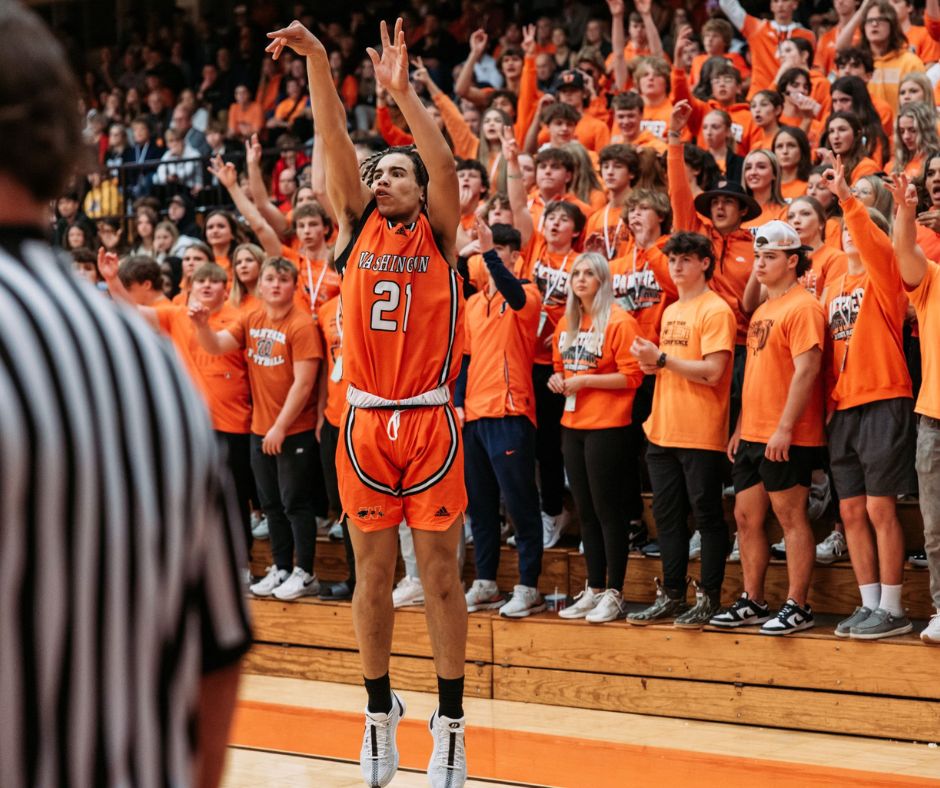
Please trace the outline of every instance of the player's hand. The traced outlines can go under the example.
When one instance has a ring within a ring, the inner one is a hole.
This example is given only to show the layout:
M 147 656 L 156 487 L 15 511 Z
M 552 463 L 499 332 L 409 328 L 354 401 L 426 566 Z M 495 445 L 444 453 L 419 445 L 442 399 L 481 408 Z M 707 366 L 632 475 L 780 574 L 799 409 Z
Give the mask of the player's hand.
M 492 250 L 494 246 L 493 241 L 493 234 L 491 228 L 484 220 L 477 216 L 474 223 L 476 230 L 480 254 L 484 254 L 488 251 Z
M 408 68 L 409 64 L 403 29 L 403 20 L 399 17 L 396 21 L 393 36 L 390 38 L 386 22 L 382 20 L 380 26 L 382 49 L 381 55 L 372 48 L 367 48 L 367 52 L 373 63 L 376 81 L 384 86 L 392 95 L 405 93 L 410 87 Z
M 741 436 L 740 427 L 734 432 L 729 441 L 726 454 L 729 460 L 733 463 L 739 448 L 741 440 Z
M 639 362 L 642 365 L 656 367 L 661 353 L 660 348 L 652 342 L 641 336 L 637 336 L 631 345 L 630 352 Z
M 112 252 L 107 252 L 103 247 L 99 247 L 97 255 L 97 266 L 100 274 L 106 283 L 114 280 L 118 276 L 119 264 L 119 258 L 117 254 Z
M 669 131 L 677 133 L 681 133 L 686 127 L 692 112 L 692 105 L 686 100 L 681 100 L 674 105 L 670 116 L 669 127 Z
M 284 429 L 275 424 L 269 430 L 263 439 L 262 446 L 263 453 L 269 455 L 280 455 L 286 435 Z
M 230 191 L 237 186 L 237 172 L 233 163 L 229 162 L 223 162 L 221 156 L 216 156 L 212 160 L 208 170 L 226 189 Z
M 324 48 L 318 38 L 302 24 L 295 20 L 287 27 L 268 33 L 267 38 L 272 39 L 264 51 L 271 53 L 273 60 L 278 60 L 284 48 L 288 47 L 299 55 L 307 57 Z
M 547 383 L 548 389 L 554 393 L 559 394 L 564 394 L 565 388 L 565 382 L 562 374 L 555 372 L 549 379 Z
M 257 134 L 253 134 L 250 139 L 246 141 L 245 145 L 246 149 L 246 162 L 249 166 L 261 164 L 263 150 Z
M 470 57 L 476 61 L 482 58 L 486 50 L 488 39 L 487 33 L 482 28 L 474 31 L 471 35 L 469 40 L 470 48 Z
M 765 452 L 765 458 L 771 461 L 780 462 L 784 462 L 789 461 L 789 450 L 792 440 L 792 430 L 783 428 L 778 426 L 766 445 Z
M 536 28 L 534 24 L 523 26 L 522 31 L 523 35 L 522 44 L 523 53 L 527 56 L 535 56 L 537 47 L 536 40 Z
M 209 308 L 203 304 L 198 302 L 192 302 L 189 306 L 188 311 L 189 319 L 198 327 L 203 327 L 208 326 L 208 321 L 210 314 Z

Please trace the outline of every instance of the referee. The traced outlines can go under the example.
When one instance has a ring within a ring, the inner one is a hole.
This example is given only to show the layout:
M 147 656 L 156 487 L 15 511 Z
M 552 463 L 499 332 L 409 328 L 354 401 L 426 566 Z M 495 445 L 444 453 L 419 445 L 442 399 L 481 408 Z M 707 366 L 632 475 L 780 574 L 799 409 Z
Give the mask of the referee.
M 169 344 L 157 337 L 136 314 L 116 306 L 76 278 L 45 242 L 49 201 L 62 192 L 82 145 L 77 114 L 78 92 L 59 45 L 38 18 L 15 1 L 0 3 L 0 438 L 0 752 L 0 783 L 6 788 L 76 786 L 213 786 L 218 784 L 237 687 L 240 658 L 251 642 L 239 577 L 244 543 L 206 411 Z

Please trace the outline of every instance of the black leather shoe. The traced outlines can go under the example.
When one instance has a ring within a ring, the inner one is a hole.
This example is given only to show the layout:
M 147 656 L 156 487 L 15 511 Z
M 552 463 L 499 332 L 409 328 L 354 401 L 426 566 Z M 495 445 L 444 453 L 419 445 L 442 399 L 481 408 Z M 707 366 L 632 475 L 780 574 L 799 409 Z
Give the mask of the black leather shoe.
M 322 585 L 320 590 L 319 599 L 326 601 L 346 601 L 352 598 L 355 585 L 343 580 L 342 582 Z

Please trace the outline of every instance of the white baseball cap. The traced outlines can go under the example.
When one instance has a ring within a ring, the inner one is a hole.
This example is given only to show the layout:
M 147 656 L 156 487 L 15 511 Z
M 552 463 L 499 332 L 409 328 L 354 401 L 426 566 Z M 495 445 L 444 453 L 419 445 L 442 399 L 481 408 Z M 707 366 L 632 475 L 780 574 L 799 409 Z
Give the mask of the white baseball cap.
M 789 224 L 783 221 L 775 220 L 763 225 L 757 229 L 754 244 L 754 250 L 783 251 L 797 251 L 803 247 L 798 232 Z

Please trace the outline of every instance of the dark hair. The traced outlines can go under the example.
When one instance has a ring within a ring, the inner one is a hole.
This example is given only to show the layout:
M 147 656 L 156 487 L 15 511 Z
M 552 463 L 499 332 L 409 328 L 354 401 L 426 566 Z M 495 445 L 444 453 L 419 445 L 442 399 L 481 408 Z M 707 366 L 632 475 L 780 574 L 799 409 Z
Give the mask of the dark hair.
M 77 110 L 79 91 L 63 49 L 39 17 L 19 3 L 7 2 L 0 7 L 0 52 L 4 53 L 0 79 L 0 169 L 29 192 L 34 199 L 41 201 L 54 199 L 72 178 L 83 147 L 80 120 Z
M 490 185 L 488 173 L 486 167 L 479 161 L 475 159 L 458 159 L 456 165 L 456 170 L 459 174 L 460 171 L 471 170 L 478 172 L 480 176 L 482 185 L 482 191 L 483 195 L 487 194 Z
M 264 273 L 266 269 L 273 269 L 279 274 L 286 274 L 290 275 L 294 283 L 297 284 L 298 274 L 298 270 L 290 261 L 282 257 L 267 257 L 261 265 L 259 272 L 259 279 Z
M 703 64 L 699 81 L 692 92 L 694 97 L 704 101 L 712 98 L 711 80 L 717 76 L 734 75 L 740 89 L 742 79 L 740 73 L 729 60 L 720 56 L 711 56 Z
M 664 234 L 668 232 L 671 223 L 672 215 L 671 205 L 668 195 L 659 189 L 634 188 L 626 198 L 623 210 L 624 218 L 633 207 L 646 207 L 655 211 L 661 220 L 661 232 Z
M 613 97 L 611 104 L 612 110 L 639 110 L 642 112 L 645 106 L 645 102 L 641 95 L 634 91 L 627 91 Z
M 870 94 L 865 83 L 861 78 L 854 76 L 847 76 L 836 79 L 831 86 L 830 94 L 837 90 L 850 96 L 852 100 L 852 111 L 860 122 L 868 155 L 873 155 L 880 145 L 885 157 L 890 148 L 890 143 L 882 125 L 880 117 L 872 102 Z
M 302 204 L 293 210 L 292 219 L 295 228 L 298 221 L 303 218 L 319 217 L 324 225 L 326 236 L 329 236 L 333 228 L 333 221 L 329 214 L 326 210 L 317 200 Z
M 78 247 L 69 251 L 74 263 L 79 264 L 95 264 L 97 269 L 97 255 L 94 251 L 87 247 Z
M 495 224 L 490 227 L 492 232 L 494 245 L 506 246 L 515 251 L 521 250 L 521 233 L 516 229 L 510 225 L 504 224 Z
M 808 89 L 811 89 L 811 77 L 807 70 L 800 67 L 795 67 L 787 70 L 783 73 L 778 81 L 778 90 L 780 94 L 786 96 L 787 88 L 801 76 L 805 79 Z
M 810 67 L 812 66 L 814 53 L 814 47 L 811 41 L 801 37 L 792 36 L 787 39 L 803 54 L 808 55 L 808 63 Z
M 767 99 L 775 108 L 782 109 L 784 105 L 784 98 L 778 90 L 765 89 L 757 92 L 752 98 L 762 97 Z
M 118 275 L 123 285 L 127 288 L 134 284 L 142 284 L 150 282 L 154 291 L 162 291 L 162 273 L 161 266 L 151 257 L 144 255 L 132 255 L 125 259 L 119 267 Z
M 835 112 L 830 114 L 826 120 L 820 146 L 829 148 L 828 136 L 830 123 L 834 120 L 841 119 L 846 121 L 850 126 L 854 135 L 854 140 L 852 146 L 848 152 L 841 155 L 847 179 L 851 179 L 852 173 L 865 155 L 864 138 L 861 123 L 853 112 Z
M 412 160 L 416 181 L 420 187 L 426 188 L 429 182 L 428 172 L 415 146 L 394 146 L 378 152 L 364 160 L 360 166 L 360 173 L 363 181 L 371 188 L 378 163 L 384 157 L 393 154 L 401 154 Z
M 869 49 L 860 47 L 850 47 L 837 51 L 835 59 L 835 64 L 839 68 L 845 65 L 857 64 L 863 68 L 866 74 L 872 74 L 874 71 L 874 62 L 872 54 Z
M 877 10 L 888 22 L 890 29 L 889 39 L 886 43 L 886 54 L 908 49 L 908 41 L 901 29 L 895 9 L 888 0 L 875 0 L 867 9 L 860 26 L 861 36 L 860 47 L 871 52 L 871 46 L 867 37 L 865 20 L 871 10 Z
M 236 218 L 231 212 L 219 208 L 208 213 L 206 217 L 206 227 L 211 219 L 216 216 L 222 216 L 230 226 L 232 237 L 227 254 L 230 260 L 235 248 L 244 240 L 245 236 Z M 205 238 L 205 228 L 203 234 Z M 209 246 L 208 242 L 205 243 Z
M 639 157 L 635 147 L 627 144 L 611 144 L 604 147 L 600 152 L 598 158 L 598 168 L 608 161 L 617 161 L 625 165 L 635 179 L 639 166 Z
M 799 202 L 805 202 L 815 213 L 820 224 L 820 230 L 821 238 L 825 240 L 827 217 L 826 212 L 821 203 L 815 198 L 805 194 L 798 197 L 794 198 L 790 204 L 791 207 Z
M 712 18 L 704 23 L 701 30 L 703 37 L 705 32 L 714 32 L 721 36 L 725 43 L 726 52 L 730 48 L 734 35 L 734 28 L 728 21 L 722 18 Z
M 828 207 L 823 207 L 827 218 L 842 217 L 842 210 L 838 198 L 830 193 L 832 198 Z M 820 164 L 811 168 L 809 175 L 816 175 L 823 176 L 826 171 L 830 169 L 830 165 L 826 164 Z
M 575 231 L 575 236 L 580 235 L 583 230 L 586 223 L 586 217 L 578 206 L 568 202 L 560 200 L 555 200 L 550 202 L 545 206 L 543 216 L 547 218 L 552 212 L 561 211 L 574 221 Z
M 711 241 L 704 236 L 696 232 L 680 231 L 672 234 L 662 250 L 665 255 L 682 255 L 686 254 L 698 256 L 702 260 L 708 259 L 710 263 L 705 272 L 705 280 L 711 280 L 715 265 L 714 251 Z
M 712 154 L 691 143 L 686 143 L 683 148 L 684 163 L 691 167 L 693 171 L 698 171 L 696 182 L 699 188 L 708 191 L 721 176 L 720 170 Z
M 559 148 L 547 147 L 539 151 L 533 159 L 537 168 L 542 162 L 552 161 L 557 162 L 570 172 L 574 173 L 576 166 L 575 161 L 571 154 L 566 151 Z
M 777 140 L 782 134 L 786 134 L 796 141 L 800 151 L 800 158 L 797 168 L 797 179 L 804 181 L 808 179 L 812 163 L 811 150 L 809 140 L 805 132 L 800 128 L 786 125 L 782 125 L 774 136 L 771 145 L 771 151 L 774 152 L 775 145 Z
M 581 114 L 575 108 L 568 104 L 561 102 L 556 102 L 547 106 L 542 113 L 541 120 L 544 124 L 548 125 L 556 119 L 562 119 L 577 124 L 581 118 Z
M 494 100 L 501 97 L 508 99 L 512 105 L 514 112 L 517 108 L 518 102 L 518 97 L 515 92 L 507 89 L 499 89 L 491 92 L 488 97 L 487 104 L 484 111 L 488 110 L 492 105 Z
M 202 264 L 192 275 L 192 281 L 195 282 L 207 279 L 214 282 L 219 282 L 228 283 L 228 275 L 222 267 L 215 263 L 210 262 Z
M 796 254 L 798 258 L 796 269 L 797 278 L 802 276 L 812 267 L 812 260 L 805 248 L 802 248 L 788 252 L 788 254 Z

